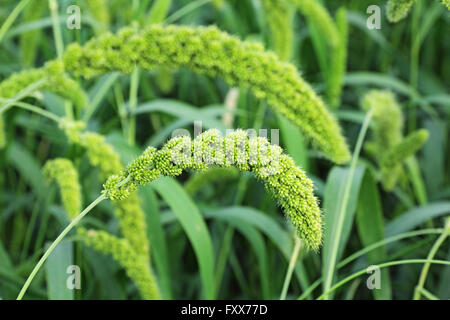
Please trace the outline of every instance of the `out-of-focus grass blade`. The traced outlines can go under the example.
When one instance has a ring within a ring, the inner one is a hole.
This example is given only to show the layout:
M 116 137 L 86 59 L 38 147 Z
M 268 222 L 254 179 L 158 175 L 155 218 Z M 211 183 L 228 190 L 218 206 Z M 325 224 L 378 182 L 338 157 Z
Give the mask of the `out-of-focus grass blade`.
M 217 219 L 229 222 L 230 224 L 233 219 L 238 219 L 243 222 L 247 223 L 252 226 L 263 232 L 286 257 L 290 257 L 292 249 L 292 240 L 288 232 L 282 229 L 279 224 L 266 214 L 252 208 L 235 206 L 233 207 L 228 207 L 217 209 L 204 209 L 205 217 Z
M 433 203 L 423 206 L 415 208 L 404 213 L 386 226 L 385 235 L 386 237 L 390 237 L 395 235 L 409 231 L 419 226 L 425 222 L 432 219 L 442 216 L 450 215 L 450 202 L 446 201 L 441 202 L 437 202 Z
M 410 96 L 415 96 L 416 94 L 414 89 L 406 83 L 391 76 L 383 74 L 372 72 L 348 72 L 345 77 L 345 84 L 352 86 L 371 85 L 375 85 L 380 87 L 387 88 L 397 91 L 399 93 Z
M 11 28 L 4 36 L 4 40 L 8 39 L 12 37 L 15 37 L 27 32 L 39 29 L 43 29 L 48 28 L 52 26 L 52 20 L 49 16 L 44 18 L 40 19 L 21 24 L 16 27 Z M 84 16 L 81 20 L 82 25 L 91 26 L 95 26 L 99 23 L 87 16 Z M 59 16 L 58 22 L 65 25 L 68 19 L 64 16 Z
M 1 267 L 8 270 L 13 271 L 13 265 L 10 259 L 8 254 L 5 249 L 0 239 L 0 267 Z
M 450 110 L 448 107 L 450 106 L 450 95 L 446 94 L 438 94 L 434 95 L 426 96 L 423 98 L 426 102 L 434 104 L 439 104 L 447 107 L 448 110 Z
M 51 300 L 73 300 L 75 291 L 67 287 L 68 278 L 76 274 L 66 273 L 68 267 L 73 265 L 73 243 L 68 241 L 63 241 L 57 246 L 49 257 L 45 265 L 46 270 L 47 288 L 48 298 Z
M 158 0 L 154 1 L 151 7 L 146 23 L 150 24 L 161 23 L 166 17 L 170 9 L 172 2 L 172 0 Z
M 277 114 L 278 120 L 283 141 L 286 147 L 287 153 L 292 156 L 296 164 L 301 167 L 307 172 L 309 167 L 308 162 L 307 149 L 306 144 L 300 131 L 297 127 L 280 114 Z
M 428 102 L 424 100 L 419 93 L 414 88 L 402 81 L 394 77 L 387 75 L 374 72 L 350 72 L 346 74 L 344 81 L 346 85 L 355 86 L 368 86 L 366 85 L 374 86 L 391 89 L 397 92 L 408 96 L 419 106 L 425 111 L 432 116 L 437 116 L 436 111 L 430 106 Z
M 267 250 L 264 239 L 259 231 L 258 231 L 253 227 L 240 219 L 231 218 L 226 221 L 229 223 L 247 238 L 257 258 L 260 275 L 262 294 L 262 299 L 270 299 L 270 289 L 269 280 L 270 278 L 268 264 Z
M 374 243 L 384 239 L 384 226 L 382 209 L 379 192 L 374 179 L 370 171 L 367 170 L 363 179 L 359 195 L 357 206 L 356 223 L 360 239 L 363 246 L 366 247 Z M 375 298 L 380 299 L 387 300 L 391 299 L 391 287 L 388 269 L 381 269 L 381 286 L 380 290 L 372 290 Z M 386 247 L 382 246 L 367 253 L 369 263 L 374 264 L 386 261 L 387 256 Z
M 336 257 L 336 262 L 339 261 L 347 242 L 353 224 L 353 220 L 356 209 L 360 188 L 366 167 L 359 166 L 355 170 L 348 201 L 343 222 L 342 232 L 340 239 L 336 239 L 336 227 L 340 210 L 342 203 L 345 186 L 350 172 L 350 168 L 334 167 L 329 174 L 326 184 L 323 208 L 324 214 L 324 236 L 322 260 L 322 272 L 325 278 L 327 274 L 336 272 L 331 270 L 330 259 L 332 245 L 335 241 L 339 241 Z
M 41 173 L 41 169 L 38 163 L 31 153 L 27 150 L 21 145 L 15 142 L 12 142 L 9 149 L 8 156 L 8 161 L 11 166 L 15 168 L 19 171 L 21 177 L 30 184 L 37 195 L 43 196 L 46 192 L 46 187 Z
M 166 240 L 163 228 L 161 222 L 158 204 L 158 200 L 152 188 L 148 185 L 139 190 L 141 196 L 143 211 L 144 209 L 147 225 L 147 235 L 150 242 L 152 256 L 154 257 L 154 262 L 156 266 L 161 291 L 164 299 L 172 299 L 170 268 L 168 256 Z
M 308 25 L 310 32 L 312 42 L 317 56 L 319 61 L 319 65 L 323 76 L 323 78 L 327 77 L 329 70 L 327 55 L 327 44 L 325 40 L 321 35 L 319 28 L 310 21 L 308 21 Z
M 16 19 L 20 14 L 29 2 L 31 0 L 22 0 L 18 2 L 18 3 L 8 16 L 5 21 L 3 21 L 0 27 L 0 42 L 3 40 L 4 36 Z
M 415 157 L 411 157 L 406 160 L 406 166 L 409 178 L 412 184 L 415 195 L 420 205 L 424 205 L 428 203 L 428 197 L 427 192 L 420 168 L 418 161 Z
M 200 212 L 194 202 L 187 194 L 179 183 L 172 178 L 165 177 L 154 181 L 151 185 L 166 202 L 173 211 L 177 217 L 192 245 L 197 258 L 204 291 L 204 295 L 206 299 L 214 299 L 215 294 L 214 279 L 214 256 L 211 238 L 206 224 Z
M 2 284 L 3 280 L 17 282 L 21 283 L 21 279 L 16 274 L 12 263 L 7 252 L 6 251 L 1 240 L 0 241 L 0 290 L 0 298 L 6 299 L 11 298 L 18 292 L 5 287 Z M 5 280 L 1 278 L 6 278 Z
M 379 44 L 381 48 L 391 51 L 392 49 L 389 43 L 384 36 L 381 30 L 373 29 L 372 30 L 368 28 L 366 23 L 367 19 L 366 15 L 359 12 L 352 11 L 348 11 L 347 15 L 349 23 L 357 27 L 362 31 L 375 42 Z
M 98 286 L 102 299 L 121 300 L 126 299 L 127 295 L 124 289 L 115 276 L 118 270 L 118 263 L 110 256 L 99 252 L 89 247 L 85 247 L 84 250 L 86 261 L 89 265 L 95 279 L 95 285 L 87 282 L 86 285 Z M 82 288 L 83 292 L 85 292 L 86 288 Z M 82 276 L 85 274 L 82 269 Z
M 364 121 L 366 115 L 367 114 L 361 111 L 347 110 L 337 110 L 336 113 L 337 118 L 342 121 L 347 121 L 352 122 L 358 124 L 362 124 Z
M 447 149 L 447 126 L 444 121 L 436 120 L 426 120 L 424 124 L 425 129 L 427 129 L 429 133 L 429 138 L 423 148 L 423 170 L 426 182 L 427 188 L 432 198 L 438 195 L 444 185 L 445 169 L 445 158 L 448 151 Z
M 101 77 L 97 82 L 93 88 L 89 93 L 89 104 L 86 108 L 83 115 L 83 121 L 87 122 L 95 112 L 110 90 L 114 83 L 118 78 L 120 73 L 116 72 L 112 72 L 114 73 L 107 74 Z
M 181 117 L 194 118 L 199 115 L 201 110 L 207 108 L 226 109 L 221 105 L 216 105 L 208 106 L 201 108 L 182 102 L 176 100 L 168 99 L 158 99 L 150 102 L 144 103 L 138 106 L 135 110 L 130 113 L 133 115 L 137 115 L 145 113 L 154 112 L 163 112 L 171 115 L 175 117 Z
M 438 292 L 439 292 L 438 296 L 442 299 L 446 299 L 446 300 L 450 299 L 450 284 L 449 286 L 450 280 L 450 268 L 446 268 L 444 269 L 441 275 L 439 288 Z M 446 261 L 450 261 L 450 248 L 448 251 L 447 257 Z

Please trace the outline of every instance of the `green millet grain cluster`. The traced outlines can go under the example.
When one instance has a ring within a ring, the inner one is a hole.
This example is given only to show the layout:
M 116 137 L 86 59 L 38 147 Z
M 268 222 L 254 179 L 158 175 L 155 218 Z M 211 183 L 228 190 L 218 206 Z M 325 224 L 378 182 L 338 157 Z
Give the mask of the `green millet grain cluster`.
M 372 134 L 372 140 L 366 143 L 366 150 L 377 160 L 381 173 L 383 186 L 385 190 L 390 191 L 396 186 L 397 182 L 403 173 L 403 164 L 406 159 L 418 151 L 423 145 L 429 136 L 427 130 L 419 130 L 411 134 L 406 138 L 403 137 L 403 116 L 399 105 L 393 93 L 389 91 L 381 90 L 371 90 L 362 98 L 362 107 L 367 111 L 373 109 Z
M 152 70 L 163 65 L 173 70 L 183 66 L 197 73 L 214 77 L 221 76 L 231 86 L 238 86 L 249 88 L 258 98 L 266 99 L 269 104 L 301 128 L 307 137 L 331 159 L 337 163 L 346 163 L 350 158 L 350 153 L 337 121 L 327 110 L 323 102 L 306 82 L 302 79 L 293 65 L 281 62 L 275 54 L 265 51 L 260 44 L 243 42 L 237 38 L 220 31 L 214 27 L 194 27 L 153 25 L 141 31 L 126 27 L 115 34 L 106 34 L 91 40 L 83 46 L 72 44 L 68 47 L 63 59 L 66 70 L 78 76 L 91 77 L 113 71 L 118 71 L 130 74 L 137 65 L 146 70 Z
M 282 153 L 281 148 L 270 144 L 265 138 L 255 137 L 249 137 L 246 131 L 238 130 L 223 137 L 219 131 L 214 129 L 205 132 L 192 140 L 187 136 L 172 138 L 159 151 L 152 147 L 148 148 L 120 174 L 110 177 L 105 184 L 103 194 L 108 198 L 114 200 L 125 199 L 134 193 L 140 185 L 144 185 L 162 176 L 178 176 L 185 170 L 204 170 L 211 166 L 227 168 L 233 166 L 242 171 L 251 171 L 258 179 L 263 181 L 266 188 L 273 194 L 286 214 L 298 231 L 299 236 L 303 239 L 310 248 L 316 250 L 320 247 L 322 238 L 322 224 L 321 213 L 313 191 L 313 183 L 300 168 L 296 167 L 292 158 Z
M 12 98 L 22 90 L 34 83 L 42 79 L 45 80 L 41 88 L 39 88 L 59 95 L 71 101 L 79 110 L 87 106 L 88 102 L 87 96 L 77 82 L 72 79 L 65 74 L 63 66 L 59 61 L 47 62 L 44 68 L 26 70 L 14 74 L 2 82 L 0 82 L 0 98 Z
M 48 161 L 43 168 L 43 174 L 49 182 L 55 180 L 59 187 L 62 201 L 65 209 L 70 219 L 74 219 L 81 211 L 82 205 L 82 201 L 81 190 L 78 177 L 78 173 L 74 167 L 72 162 L 67 159 L 60 158 Z

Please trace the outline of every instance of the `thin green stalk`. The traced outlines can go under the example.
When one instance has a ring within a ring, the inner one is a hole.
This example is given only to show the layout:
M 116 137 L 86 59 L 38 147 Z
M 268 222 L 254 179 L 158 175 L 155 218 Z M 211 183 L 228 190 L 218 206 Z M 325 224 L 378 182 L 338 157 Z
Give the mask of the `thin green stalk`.
M 423 178 L 421 174 L 419 165 L 415 157 L 411 157 L 406 161 L 406 165 L 409 172 L 408 176 L 413 188 L 414 193 L 418 201 L 421 206 L 428 204 L 428 199 L 426 189 Z
M 18 101 L 19 102 L 15 102 L 12 106 L 13 106 L 38 114 L 42 116 L 58 123 L 61 121 L 61 118 L 52 113 L 30 104 Z
M 59 19 L 58 12 L 58 4 L 56 0 L 49 0 L 49 6 L 51 13 L 52 23 L 53 29 L 53 33 L 55 41 L 56 50 L 58 59 L 62 57 L 64 50 L 64 46 L 61 32 Z
M 187 5 L 175 12 L 164 20 L 164 23 L 168 24 L 172 24 L 173 23 L 177 20 L 191 12 L 202 6 L 207 4 L 213 0 L 196 0 L 198 1 L 193 1 Z
M 301 248 L 301 243 L 300 239 L 296 238 L 295 244 L 287 271 L 284 282 L 281 294 L 280 295 L 280 300 L 285 300 L 289 286 L 295 266 L 296 262 L 297 262 L 299 253 Z
M 423 289 L 425 284 L 429 269 L 430 269 L 430 263 L 426 263 L 423 267 L 420 275 L 419 280 L 414 292 L 414 296 L 413 299 L 415 300 L 419 300 L 421 296 L 422 289 Z M 449 226 L 446 226 L 445 230 L 436 241 L 430 251 L 427 257 L 427 260 L 432 260 L 440 247 L 442 244 L 450 234 L 450 219 L 448 225 Z
M 136 67 L 133 72 L 131 76 L 130 88 L 129 107 L 130 114 L 133 114 L 133 111 L 136 109 L 137 105 L 137 99 L 139 83 L 139 69 L 140 68 Z M 136 129 L 136 117 L 137 116 L 133 115 L 129 117 L 129 122 L 128 129 L 129 127 L 128 137 L 128 141 L 130 145 L 134 145 L 135 141 Z
M 18 4 L 13 10 L 5 21 L 0 29 L 0 42 L 2 41 L 6 33 L 14 22 L 29 2 L 31 0 L 21 0 Z M 40 0 L 36 0 L 34 1 L 38 1 Z
M 345 259 L 340 262 L 337 266 L 338 269 L 346 265 L 352 261 L 369 252 L 375 249 L 393 242 L 407 238 L 424 235 L 435 234 L 440 234 L 445 230 L 443 229 L 432 228 L 434 229 L 427 229 L 409 232 L 390 237 L 380 241 L 376 242 L 353 254 L 349 256 Z
M 96 93 L 92 98 L 90 101 L 88 106 L 84 113 L 82 119 L 86 124 L 95 112 L 107 93 L 113 85 L 115 86 L 117 82 L 116 82 L 120 75 L 119 73 L 115 72 L 107 76 L 106 80 L 104 82 Z
M 234 234 L 234 229 L 232 226 L 228 226 L 226 230 L 224 235 L 224 239 L 222 243 L 221 249 L 219 253 L 217 261 L 215 274 L 216 274 L 215 280 L 216 284 L 215 289 L 216 287 L 216 297 L 220 289 L 222 280 L 229 254 L 231 249 L 232 241 Z
M 228 255 L 232 249 L 231 245 L 234 235 L 234 227 L 229 226 L 226 231 L 226 235 L 224 241 L 220 254 L 216 270 L 216 290 L 218 291 L 220 288 L 220 282 L 222 278 Z M 249 176 L 245 175 L 240 177 L 238 184 L 236 196 L 234 200 L 234 205 L 238 205 L 241 204 L 244 198 L 247 185 L 249 180 Z M 257 111 L 256 117 L 253 124 L 253 128 L 257 131 L 261 128 L 264 120 L 264 116 L 266 112 L 267 108 L 267 103 L 262 103 L 259 107 Z
M 39 198 L 37 203 L 34 207 L 32 211 L 31 218 L 28 225 L 25 235 L 22 250 L 20 257 L 20 261 L 24 260 L 29 249 L 32 235 L 39 213 L 39 210 L 43 202 L 41 198 Z
M 357 163 L 364 139 L 368 128 L 370 123 L 371 118 L 373 114 L 373 109 L 374 108 L 370 109 L 365 118 L 357 140 L 350 167 L 348 178 L 346 182 L 343 197 L 342 203 L 341 207 L 339 211 L 337 224 L 336 229 L 336 235 L 332 242 L 330 266 L 326 275 L 325 276 L 325 285 L 324 289 L 326 293 L 330 289 L 333 279 L 334 272 L 335 266 L 337 262 L 338 248 L 340 242 L 343 226 L 345 214 L 350 196 L 350 192 Z
M 440 299 L 427 290 L 423 288 L 421 288 L 420 290 L 420 294 L 421 292 L 427 299 L 432 300 L 440 300 Z
M 431 263 L 436 264 L 446 265 L 450 266 L 450 261 L 437 260 L 419 259 L 408 259 L 410 260 L 405 260 L 393 261 L 377 265 L 380 269 L 384 268 L 398 265 L 413 264 Z M 332 287 L 327 291 L 317 298 L 317 300 L 321 300 L 325 299 L 328 295 L 336 290 L 348 282 L 364 274 L 366 274 L 367 270 L 363 269 L 345 278 Z
M 103 194 L 95 200 L 84 210 L 76 217 L 70 223 L 53 242 L 38 262 L 27 279 L 20 292 L 16 300 L 21 300 L 23 297 L 32 281 L 48 257 L 55 248 L 72 229 L 74 227 L 80 222 L 82 218 L 86 215 L 96 206 L 101 202 L 107 198 Z
M 64 44 L 60 26 L 60 22 L 58 10 L 58 4 L 56 0 L 49 0 L 49 6 L 51 13 L 53 32 L 54 37 L 55 41 L 56 50 L 58 59 L 62 57 L 64 50 Z M 74 119 L 73 105 L 68 101 L 64 100 L 65 113 L 68 119 Z
M 118 110 L 118 114 L 120 119 L 123 135 L 124 136 L 128 135 L 127 134 L 129 129 L 128 130 L 127 112 L 125 106 L 125 104 L 122 91 L 121 90 L 120 85 L 116 82 L 113 87 L 114 94 Z
M 416 231 L 408 232 L 387 238 L 380 241 L 376 242 L 371 245 L 364 248 L 356 252 L 340 262 L 337 266 L 337 269 L 340 269 L 346 265 L 367 253 L 380 247 L 388 244 L 394 242 L 404 239 L 413 237 L 418 236 L 430 234 L 438 234 L 442 233 L 444 229 L 425 229 Z M 322 277 L 318 279 L 310 286 L 299 296 L 298 300 L 302 300 L 306 298 L 314 290 L 322 283 L 323 279 Z
M 0 106 L 0 114 L 6 111 L 11 107 L 18 101 L 32 94 L 45 84 L 45 79 L 41 79 L 41 80 L 35 82 L 31 84 L 19 92 L 13 97 L 9 99 L 1 99 L 2 103 Z

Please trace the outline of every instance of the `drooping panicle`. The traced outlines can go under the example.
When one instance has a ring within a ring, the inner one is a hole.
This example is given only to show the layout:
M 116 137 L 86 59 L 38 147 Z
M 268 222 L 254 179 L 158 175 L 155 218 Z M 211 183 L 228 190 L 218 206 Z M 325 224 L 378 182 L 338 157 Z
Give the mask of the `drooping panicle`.
M 110 177 L 104 186 L 104 196 L 114 200 L 125 199 L 135 192 L 140 185 L 144 185 L 162 176 L 178 176 L 185 170 L 204 170 L 210 167 L 220 167 L 224 168 L 235 167 L 242 171 L 250 171 L 258 178 L 273 195 L 297 230 L 299 235 L 311 249 L 317 250 L 321 246 L 322 232 L 322 225 L 321 214 L 317 199 L 314 195 L 312 182 L 300 168 L 296 167 L 294 161 L 288 156 L 283 153 L 280 147 L 270 144 L 265 138 L 257 137 L 250 137 L 246 131 L 237 130 L 223 137 L 219 131 L 213 129 L 205 132 L 192 140 L 187 136 L 172 138 L 160 150 L 150 147 L 118 175 Z
M 260 44 L 241 41 L 237 38 L 212 27 L 161 26 L 153 25 L 141 31 L 131 28 L 124 28 L 116 34 L 106 34 L 91 40 L 83 46 L 73 44 L 69 46 L 63 58 L 66 70 L 78 76 L 91 77 L 113 71 L 118 71 L 130 74 L 137 65 L 146 70 L 153 70 L 161 66 L 175 69 L 185 67 L 197 73 L 214 77 L 221 76 L 231 86 L 239 86 L 250 89 L 256 97 L 267 100 L 270 105 L 302 129 L 306 136 L 334 162 L 343 163 L 350 159 L 350 153 L 337 121 L 327 109 L 324 103 L 309 85 L 301 77 L 293 65 L 280 61 L 275 54 L 265 51 Z

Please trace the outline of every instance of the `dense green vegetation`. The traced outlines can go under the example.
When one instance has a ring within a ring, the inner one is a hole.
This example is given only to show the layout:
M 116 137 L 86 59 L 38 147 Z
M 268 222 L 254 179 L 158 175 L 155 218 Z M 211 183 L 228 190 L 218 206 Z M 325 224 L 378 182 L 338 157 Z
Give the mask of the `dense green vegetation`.
M 365 21 L 377 11 L 366 12 L 371 0 L 59 0 L 2 0 L 0 12 L 0 299 L 59 299 L 450 299 L 450 167 L 449 146 L 450 118 L 450 18 L 448 1 L 398 0 L 380 1 L 379 29 L 369 28 Z M 264 136 L 257 138 L 238 129 L 251 129 Z M 77 280 L 79 266 L 81 288 L 70 288 Z M 173 137 L 182 131 L 192 137 Z

